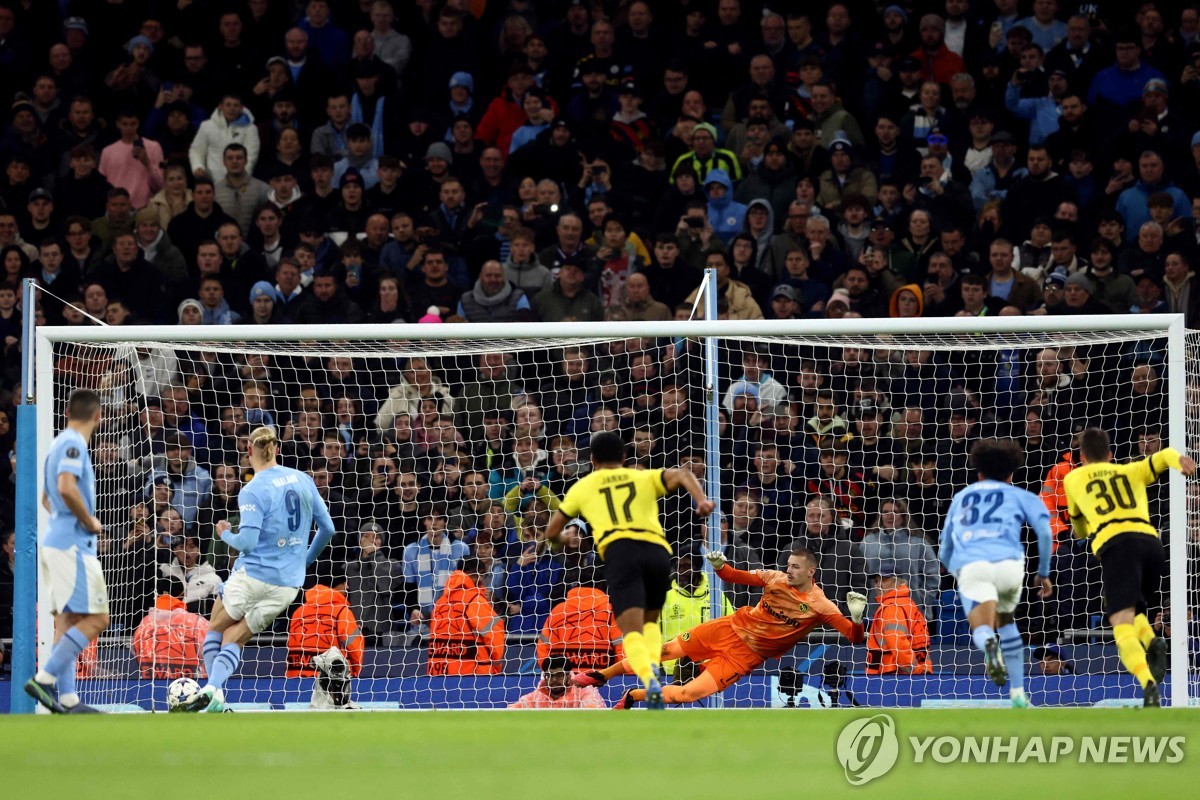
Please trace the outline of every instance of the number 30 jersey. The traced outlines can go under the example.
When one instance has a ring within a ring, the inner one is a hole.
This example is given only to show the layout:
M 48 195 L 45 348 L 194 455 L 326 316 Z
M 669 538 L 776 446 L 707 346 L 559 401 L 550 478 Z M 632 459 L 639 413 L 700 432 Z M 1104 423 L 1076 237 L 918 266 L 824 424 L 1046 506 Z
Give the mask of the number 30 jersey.
M 221 538 L 240 553 L 235 569 L 263 582 L 278 586 L 303 586 L 314 516 L 318 517 L 319 527 L 332 533 L 333 525 L 328 510 L 313 481 L 306 473 L 283 466 L 273 466 L 258 473 L 239 492 L 240 525 L 237 532 L 225 531 Z
M 602 559 L 609 543 L 621 539 L 629 539 L 659 544 L 670 552 L 671 548 L 661 524 L 658 500 L 666 494 L 662 469 L 643 470 L 628 468 L 596 470 L 580 480 L 567 492 L 558 510 L 569 517 L 582 517 L 588 524 L 598 552 Z
M 1097 554 L 1117 534 L 1129 532 L 1158 536 L 1158 532 L 1150 518 L 1146 487 L 1169 469 L 1180 469 L 1180 453 L 1172 448 L 1166 448 L 1147 458 L 1125 464 L 1099 462 L 1080 466 L 1070 472 L 1063 481 L 1068 504 L 1068 511 L 1077 533 L 1092 538 L 1092 551 Z
M 1051 548 L 1050 516 L 1045 504 L 1035 495 L 1009 483 L 992 480 L 982 480 L 959 491 L 953 499 L 943 527 L 939 549 L 939 558 L 951 572 L 957 575 L 962 566 L 973 563 L 1024 559 L 1025 551 L 1022 541 L 1023 526 L 1028 524 L 1037 535 L 1039 550 L 1038 575 L 1048 577 Z

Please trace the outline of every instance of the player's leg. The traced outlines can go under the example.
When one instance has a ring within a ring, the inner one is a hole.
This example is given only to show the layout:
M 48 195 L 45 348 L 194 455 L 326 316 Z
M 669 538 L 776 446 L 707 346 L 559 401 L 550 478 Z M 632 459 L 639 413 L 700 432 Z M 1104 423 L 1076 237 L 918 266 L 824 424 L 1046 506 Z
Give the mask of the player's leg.
M 52 608 L 62 609 L 55 616 L 55 642 L 47 661 L 25 685 L 25 692 L 56 714 L 77 708 L 81 713 L 94 710 L 81 704 L 75 689 L 75 675 L 78 657 L 109 625 L 107 592 L 98 558 L 79 553 L 76 547 L 69 550 L 45 548 L 42 553 L 42 572 L 49 585 Z M 57 687 L 58 699 L 53 698 Z
M 206 676 L 211 674 L 216 656 L 220 652 L 223 642 L 223 633 L 234 621 L 225 611 L 222 601 L 219 597 L 215 600 L 209 623 L 209 629 L 205 636 L 203 644 L 203 658 Z
M 655 678 L 644 634 L 647 603 L 646 587 L 643 575 L 642 553 L 638 545 L 646 544 L 628 540 L 619 540 L 608 546 L 605 556 L 605 576 L 616 622 L 623 635 L 623 647 L 631 669 L 647 687 Z
M 997 604 L 997 634 L 1007 674 L 1011 697 L 1014 707 L 1024 708 L 1030 705 L 1024 688 L 1025 666 L 1025 643 L 1012 615 L 1020 600 L 1024 576 L 1024 563 L 1020 560 L 1009 560 L 995 564 L 998 599 Z
M 629 663 L 628 659 L 622 659 L 608 667 L 600 670 L 587 671 L 573 676 L 572 681 L 579 686 L 590 686 L 597 687 L 604 686 L 609 680 L 622 675 L 633 674 L 633 670 Z M 662 647 L 660 662 L 676 660 L 684 656 L 679 637 L 676 637 Z
M 1148 666 L 1155 684 L 1161 684 L 1165 676 L 1167 665 L 1167 644 L 1165 638 L 1157 636 L 1149 620 L 1146 612 L 1148 608 L 1157 608 L 1160 603 L 1162 581 L 1165 575 L 1165 558 L 1161 543 L 1157 538 L 1145 537 L 1145 541 L 1141 543 L 1145 552 L 1142 564 L 1142 602 L 1137 605 L 1133 623 L 1138 639 L 1146 650 Z
M 973 562 L 962 567 L 958 576 L 960 598 L 967 616 L 973 643 L 984 654 L 987 672 L 993 681 L 1002 687 L 1008 680 L 1000 640 L 996 632 L 996 611 L 998 594 L 993 573 L 994 565 L 988 562 Z
M 662 636 L 658 621 L 671 585 L 672 569 L 670 554 L 666 549 L 654 544 L 642 545 L 643 563 L 642 572 L 646 595 L 646 608 L 644 616 L 643 635 L 654 678 L 647 686 L 647 704 L 650 709 L 658 710 L 664 708 L 662 683 L 665 679 L 661 667 Z
M 1103 590 L 1109 610 L 1108 618 L 1113 630 L 1114 640 L 1123 666 L 1137 679 L 1143 690 L 1145 705 L 1158 706 L 1158 688 L 1146 660 L 1146 651 L 1138 637 L 1134 622 L 1138 605 L 1142 602 L 1142 557 L 1136 541 L 1130 538 L 1141 534 L 1123 534 L 1120 538 L 1110 543 L 1100 555 Z

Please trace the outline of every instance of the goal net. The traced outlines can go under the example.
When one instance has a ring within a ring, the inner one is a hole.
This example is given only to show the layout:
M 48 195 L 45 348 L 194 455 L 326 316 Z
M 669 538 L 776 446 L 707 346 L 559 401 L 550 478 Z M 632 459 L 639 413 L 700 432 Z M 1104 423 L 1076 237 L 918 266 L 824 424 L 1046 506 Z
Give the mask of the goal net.
M 239 524 L 238 491 L 252 476 L 246 453 L 247 432 L 260 424 L 277 427 L 281 463 L 309 472 L 326 500 L 338 531 L 288 611 L 249 644 L 226 693 L 235 709 L 307 706 L 312 692 L 311 657 L 336 644 L 351 659 L 355 703 L 395 708 L 502 708 L 538 687 L 544 656 L 564 654 L 579 668 L 605 667 L 620 655 L 610 613 L 601 596 L 603 573 L 585 526 L 561 549 L 539 544 L 540 533 L 568 488 L 589 470 L 588 445 L 592 433 L 618 430 L 637 466 L 691 468 L 720 503 L 713 518 L 698 518 L 684 494 L 662 500 L 663 521 L 675 552 L 676 578 L 661 622 L 666 639 L 759 598 L 752 587 L 720 585 L 701 555 L 719 546 L 739 569 L 781 569 L 792 547 L 806 546 L 821 558 L 816 582 L 843 611 L 848 591 L 868 593 L 870 619 L 880 608 L 874 575 L 894 571 L 924 619 L 911 625 L 919 669 L 896 671 L 894 654 L 851 644 L 825 628 L 708 703 L 729 706 L 949 706 L 1007 702 L 985 675 L 950 577 L 938 561 L 938 538 L 952 494 L 973 480 L 967 452 L 981 436 L 1013 437 L 1025 453 L 1014 483 L 1042 496 L 1052 511 L 1054 596 L 1041 600 L 1035 593 L 1036 546 L 1030 541 L 1025 594 L 1015 614 L 1027 642 L 1026 684 L 1035 705 L 1104 705 L 1140 702 L 1140 689 L 1120 665 L 1104 615 L 1098 563 L 1071 533 L 1057 479 L 1071 462 L 1073 434 L 1090 425 L 1106 428 L 1122 461 L 1198 442 L 1200 383 L 1189 360 L 1185 441 L 1181 360 L 1172 357 L 1166 325 L 1123 320 L 1124 329 L 1038 330 L 1034 320 L 922 321 L 900 328 L 895 320 L 748 324 L 690 323 L 531 326 L 522 330 L 493 326 L 315 329 L 287 326 L 263 333 L 247 328 L 39 329 L 39 451 L 61 430 L 68 393 L 83 386 L 102 394 L 105 416 L 91 444 L 103 531 L 99 549 L 111 595 L 112 626 L 80 663 L 80 691 L 86 702 L 161 711 L 171 678 L 202 675 L 201 642 L 208 614 L 236 556 L 215 534 L 218 523 Z M 1175 475 L 1151 487 L 1152 515 L 1171 547 L 1171 577 L 1149 613 L 1174 642 L 1170 692 L 1198 694 L 1187 610 L 1196 607 L 1200 490 Z M 685 662 L 667 665 L 673 681 L 687 681 L 702 667 Z M 600 692 L 611 704 L 630 683 L 617 678 Z M 49 619 L 39 619 L 40 655 L 48 654 Z

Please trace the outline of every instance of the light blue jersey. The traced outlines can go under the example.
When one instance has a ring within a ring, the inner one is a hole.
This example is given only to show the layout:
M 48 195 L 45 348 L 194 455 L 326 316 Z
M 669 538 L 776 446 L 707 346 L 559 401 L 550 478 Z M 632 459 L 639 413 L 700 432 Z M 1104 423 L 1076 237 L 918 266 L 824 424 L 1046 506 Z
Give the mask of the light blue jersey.
M 66 549 L 77 545 L 82 553 L 95 556 L 97 551 L 96 536 L 86 531 L 66 504 L 58 490 L 58 476 L 64 473 L 75 476 L 79 491 L 89 514 L 95 515 L 95 478 L 92 463 L 85 439 L 76 431 L 68 427 L 57 436 L 51 446 L 44 463 L 44 489 L 51 505 L 50 523 L 42 544 L 58 549 Z
M 248 576 L 272 585 L 300 588 L 304 583 L 306 567 L 314 561 L 332 537 L 334 526 L 327 507 L 311 478 L 305 473 L 288 467 L 273 466 L 257 474 L 239 493 L 240 524 L 236 533 L 227 530 L 220 535 L 223 541 L 240 552 L 234 570 L 245 572 Z M 314 518 L 319 532 L 310 543 L 309 538 Z
M 976 562 L 993 562 L 1024 558 L 1024 548 L 1021 541 L 1023 526 L 1028 523 L 1037 536 L 1039 556 L 1038 576 L 1048 578 L 1050 569 L 1051 539 L 1048 510 L 1036 495 L 1007 483 L 994 480 L 984 480 L 960 490 L 953 499 L 941 534 L 939 557 L 948 570 L 956 575 L 964 565 Z

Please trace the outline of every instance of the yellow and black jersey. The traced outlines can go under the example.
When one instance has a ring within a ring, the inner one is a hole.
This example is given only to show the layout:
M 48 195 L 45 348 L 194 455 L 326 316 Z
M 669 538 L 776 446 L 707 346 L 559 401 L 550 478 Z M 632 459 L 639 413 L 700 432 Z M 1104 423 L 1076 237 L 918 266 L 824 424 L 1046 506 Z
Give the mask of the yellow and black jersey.
M 564 497 L 558 510 L 569 517 L 582 517 L 587 523 L 601 558 L 610 543 L 623 538 L 660 544 L 670 553 L 671 549 L 659 518 L 659 499 L 666 494 L 662 469 L 642 470 L 622 467 L 617 469 L 605 469 L 594 471 L 574 484 Z
M 1145 459 L 1125 464 L 1108 462 L 1092 463 L 1080 466 L 1069 472 L 1063 482 L 1070 517 L 1077 536 L 1092 539 L 1092 551 L 1098 554 L 1107 542 L 1120 533 L 1140 533 L 1158 537 L 1158 531 L 1150 518 L 1146 488 L 1168 470 L 1180 468 L 1180 453 L 1172 448 L 1166 448 Z

